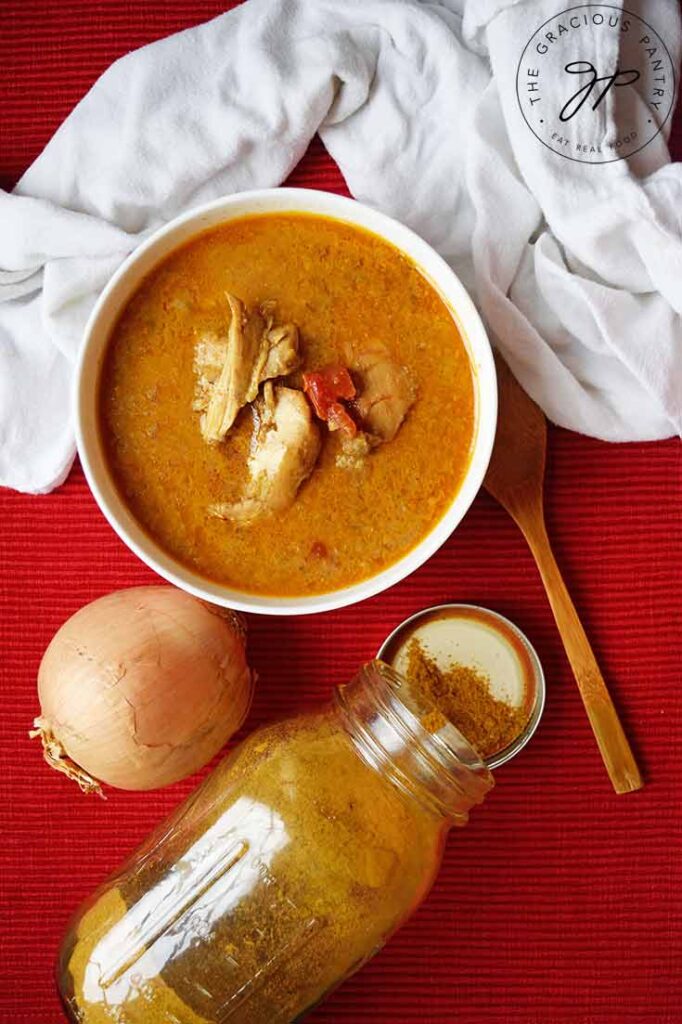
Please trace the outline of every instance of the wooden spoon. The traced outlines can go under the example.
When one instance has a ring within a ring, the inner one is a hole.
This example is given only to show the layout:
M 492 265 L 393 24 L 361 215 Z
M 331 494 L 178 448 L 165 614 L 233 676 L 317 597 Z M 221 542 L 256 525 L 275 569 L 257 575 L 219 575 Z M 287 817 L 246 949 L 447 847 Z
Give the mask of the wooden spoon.
M 485 487 L 509 513 L 523 532 L 539 569 L 597 744 L 615 791 L 625 793 L 642 788 L 643 781 L 594 655 L 554 558 L 546 531 L 543 506 L 543 484 L 546 448 L 546 421 L 543 413 L 519 385 L 504 362 L 497 357 L 499 397 L 499 418 L 494 450 L 485 480 Z

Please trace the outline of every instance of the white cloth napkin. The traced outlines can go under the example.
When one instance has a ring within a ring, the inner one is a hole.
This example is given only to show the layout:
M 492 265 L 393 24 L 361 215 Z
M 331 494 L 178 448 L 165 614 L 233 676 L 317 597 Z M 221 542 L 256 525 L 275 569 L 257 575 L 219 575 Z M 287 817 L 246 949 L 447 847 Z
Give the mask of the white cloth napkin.
M 521 116 L 514 86 L 520 55 L 534 31 L 568 2 L 559 0 L 251 0 L 236 10 L 130 54 L 112 65 L 70 115 L 11 195 L 0 193 L 0 483 L 29 492 L 47 491 L 63 480 L 74 456 L 70 411 L 71 376 L 85 322 L 99 291 L 124 257 L 150 232 L 183 210 L 226 193 L 282 183 L 318 130 L 355 197 L 403 220 L 435 246 L 471 288 L 489 327 L 519 380 L 555 423 L 609 440 L 654 439 L 682 432 L 682 169 L 669 163 L 663 132 L 633 160 L 594 166 L 565 159 L 539 142 Z M 676 0 L 627 0 L 664 38 L 677 65 L 681 28 Z M 580 59 L 602 59 L 601 44 L 585 33 Z M 615 132 L 613 102 L 602 104 L 605 132 Z

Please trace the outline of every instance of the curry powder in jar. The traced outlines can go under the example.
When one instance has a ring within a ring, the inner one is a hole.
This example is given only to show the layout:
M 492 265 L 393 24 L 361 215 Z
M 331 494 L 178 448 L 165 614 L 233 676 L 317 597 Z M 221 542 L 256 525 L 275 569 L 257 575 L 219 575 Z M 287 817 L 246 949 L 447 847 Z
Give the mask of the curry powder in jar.
M 79 912 L 63 942 L 58 971 L 61 997 L 70 1020 L 84 1024 L 285 1024 L 298 1018 L 374 954 L 426 895 L 437 873 L 447 832 L 453 824 L 465 824 L 469 807 L 481 801 L 493 783 L 490 773 L 455 728 L 431 734 L 423 723 L 427 708 L 416 705 L 406 682 L 379 661 L 364 666 L 350 685 L 340 688 L 333 703 L 318 711 L 260 729 L 241 744 L 109 882 Z

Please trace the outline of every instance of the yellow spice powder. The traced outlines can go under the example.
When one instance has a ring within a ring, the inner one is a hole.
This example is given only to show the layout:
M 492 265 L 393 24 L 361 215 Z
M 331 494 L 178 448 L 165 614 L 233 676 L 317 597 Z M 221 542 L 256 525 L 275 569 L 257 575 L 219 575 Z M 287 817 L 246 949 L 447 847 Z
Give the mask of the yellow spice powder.
M 282 1024 L 296 1019 L 382 944 L 428 887 L 440 850 L 441 833 L 429 811 L 404 796 L 357 755 L 344 730 L 325 714 L 270 726 L 252 736 L 210 776 L 171 829 L 161 828 L 165 838 L 109 884 L 77 922 L 65 946 L 63 989 L 67 994 L 72 1019 L 82 1024 L 215 1024 L 226 1017 L 240 1024 Z M 225 849 L 225 869 L 205 892 L 206 865 L 196 845 L 215 828 L 221 836 L 224 821 L 225 838 L 210 840 L 216 867 Z M 161 924 L 168 908 L 168 878 L 187 878 L 188 892 L 178 900 L 171 923 Z M 210 912 L 211 928 L 199 938 L 189 929 L 198 915 Z M 228 855 L 236 840 L 246 838 L 232 864 Z M 252 880 L 256 864 L 258 885 Z
M 472 667 L 454 663 L 442 670 L 425 651 L 419 640 L 414 638 L 408 648 L 407 675 L 418 697 L 433 705 L 433 709 L 423 720 L 424 727 L 435 732 L 448 720 L 459 730 L 484 759 L 505 748 L 522 730 L 528 718 L 527 710 L 523 706 L 515 707 L 496 698 L 490 691 L 490 679 Z

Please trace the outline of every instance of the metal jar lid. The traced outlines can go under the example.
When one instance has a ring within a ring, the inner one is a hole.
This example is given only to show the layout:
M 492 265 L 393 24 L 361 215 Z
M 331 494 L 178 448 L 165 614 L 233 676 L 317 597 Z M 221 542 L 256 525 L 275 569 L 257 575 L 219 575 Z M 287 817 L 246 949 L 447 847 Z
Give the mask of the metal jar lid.
M 523 675 L 525 699 L 528 703 L 528 716 L 525 726 L 508 746 L 490 756 L 485 762 L 489 768 L 497 768 L 513 758 L 528 742 L 538 726 L 545 704 L 545 679 L 540 661 L 535 650 L 527 638 L 516 625 L 499 613 L 475 605 L 450 603 L 428 608 L 414 614 L 399 624 L 383 642 L 377 654 L 377 658 L 393 666 L 410 640 L 419 636 L 423 639 L 430 624 L 438 623 L 439 632 L 447 631 L 447 620 L 466 620 L 496 635 L 501 647 L 503 643 L 518 662 Z M 477 662 L 476 652 L 458 651 L 457 660 L 466 663 Z

